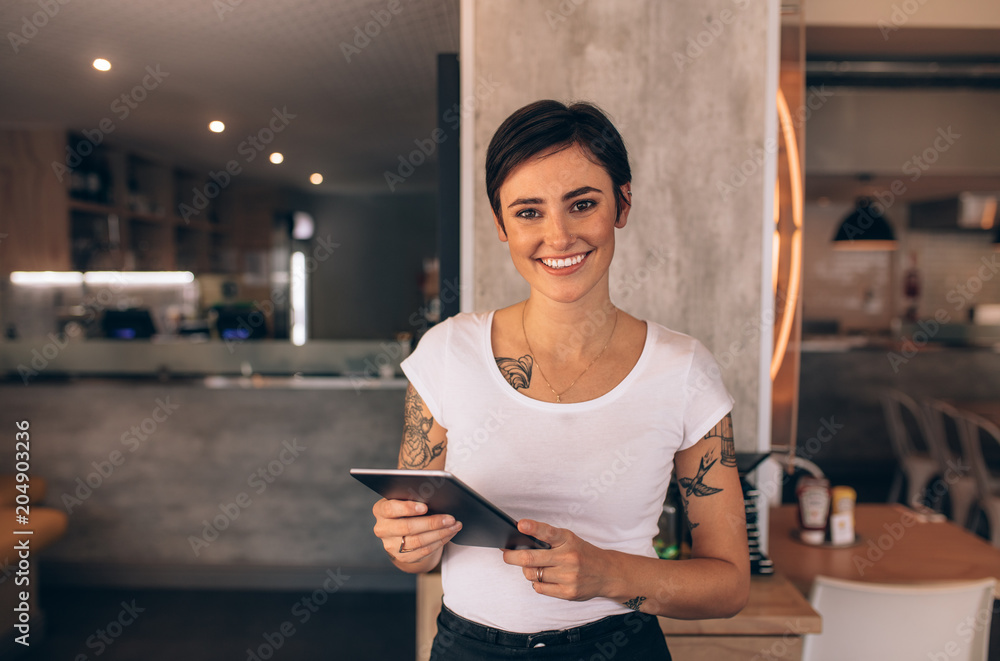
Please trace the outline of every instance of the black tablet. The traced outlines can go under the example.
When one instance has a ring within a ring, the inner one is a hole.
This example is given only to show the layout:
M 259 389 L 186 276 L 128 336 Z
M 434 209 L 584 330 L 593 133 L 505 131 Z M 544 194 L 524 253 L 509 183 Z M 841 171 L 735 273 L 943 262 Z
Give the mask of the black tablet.
M 350 469 L 352 476 L 387 499 L 416 501 L 426 503 L 429 514 L 450 514 L 464 526 L 453 538 L 451 542 L 462 545 L 511 549 L 550 548 L 549 544 L 517 530 L 516 521 L 449 472 L 435 470 L 381 469 Z

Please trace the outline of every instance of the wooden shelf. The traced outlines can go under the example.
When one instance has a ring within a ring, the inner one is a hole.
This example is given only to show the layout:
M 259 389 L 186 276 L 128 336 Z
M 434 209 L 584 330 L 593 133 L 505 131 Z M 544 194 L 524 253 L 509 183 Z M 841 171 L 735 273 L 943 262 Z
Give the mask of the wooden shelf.
M 156 156 L 106 141 L 87 150 L 88 156 L 60 176 L 52 177 L 52 163 L 64 163 L 67 152 L 88 141 L 82 135 L 55 130 L 0 130 L 0 173 L 8 173 L 12 195 L 0 219 L 0 276 L 15 270 L 171 270 L 182 267 L 198 275 L 210 273 L 238 275 L 256 260 L 267 259 L 271 228 L 279 197 L 275 189 L 234 185 L 219 193 L 197 215 L 185 220 L 180 213 L 181 205 L 193 206 L 192 196 L 210 183 L 207 174 L 160 161 Z
M 68 204 L 70 211 L 78 211 L 96 214 L 118 214 L 119 210 L 115 207 L 111 205 L 107 205 L 69 197 Z

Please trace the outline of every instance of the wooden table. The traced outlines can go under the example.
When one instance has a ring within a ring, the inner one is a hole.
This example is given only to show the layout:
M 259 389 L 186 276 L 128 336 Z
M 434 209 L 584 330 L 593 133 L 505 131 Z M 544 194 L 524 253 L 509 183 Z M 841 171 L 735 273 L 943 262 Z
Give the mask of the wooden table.
M 739 614 L 730 619 L 681 620 L 659 617 L 660 625 L 667 638 L 672 657 L 676 661 L 700 661 L 745 660 L 754 658 L 792 660 L 801 659 L 804 633 L 821 633 L 821 618 L 789 580 L 779 574 L 771 576 L 755 576 L 751 578 L 750 596 L 747 605 Z
M 754 658 L 797 660 L 801 658 L 803 634 L 821 632 L 821 617 L 813 610 L 800 592 L 786 578 L 777 575 L 768 577 L 752 577 L 748 605 L 734 618 L 709 620 L 676 620 L 660 617 L 659 623 L 667 638 L 674 661 L 707 661 L 742 660 Z M 436 631 L 436 618 L 440 610 L 442 590 L 439 572 L 417 576 L 417 660 L 423 661 L 429 658 L 431 644 Z
M 958 409 L 967 411 L 978 415 L 1000 426 L 1000 400 L 949 400 L 945 401 Z
M 883 583 L 903 583 L 970 580 L 993 577 L 1000 581 L 1000 550 L 951 522 L 925 522 L 913 510 L 901 505 L 875 504 L 859 504 L 856 509 L 856 532 L 862 536 L 861 544 L 853 547 L 836 549 L 808 546 L 793 539 L 791 535 L 797 524 L 797 514 L 795 505 L 786 505 L 771 509 L 769 529 L 769 553 L 776 570 L 789 578 L 803 594 L 808 594 L 815 576 L 820 575 L 849 580 Z M 1000 582 L 995 596 L 1000 599 Z

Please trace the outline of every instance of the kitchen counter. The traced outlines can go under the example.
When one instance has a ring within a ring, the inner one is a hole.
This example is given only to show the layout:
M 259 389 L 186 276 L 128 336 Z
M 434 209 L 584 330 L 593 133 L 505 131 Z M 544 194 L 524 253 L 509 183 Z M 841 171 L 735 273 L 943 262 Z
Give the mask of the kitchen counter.
M 14 420 L 29 419 L 32 428 L 31 469 L 49 482 L 46 504 L 69 516 L 67 534 L 45 551 L 46 580 L 58 583 L 183 587 L 312 589 L 327 569 L 340 569 L 351 578 L 344 589 L 412 589 L 414 579 L 393 568 L 371 531 L 371 507 L 378 497 L 349 476 L 350 467 L 395 467 L 403 428 L 404 379 L 373 379 L 352 383 L 350 378 L 224 378 L 171 380 L 92 378 L 0 382 L 0 428 L 14 429 Z M 13 441 L 0 448 L 0 465 L 13 466 Z
M 389 368 L 398 375 L 400 363 L 410 348 L 393 340 L 315 340 L 298 347 L 289 341 L 266 340 L 223 341 L 139 340 L 128 341 L 99 339 L 65 341 L 51 334 L 48 338 L 34 338 L 18 340 L 0 340 L 0 374 L 29 383 L 40 378 L 57 375 L 104 376 L 143 376 L 163 374 L 195 376 L 263 374 L 270 375 L 344 376 L 377 377 L 382 369 Z

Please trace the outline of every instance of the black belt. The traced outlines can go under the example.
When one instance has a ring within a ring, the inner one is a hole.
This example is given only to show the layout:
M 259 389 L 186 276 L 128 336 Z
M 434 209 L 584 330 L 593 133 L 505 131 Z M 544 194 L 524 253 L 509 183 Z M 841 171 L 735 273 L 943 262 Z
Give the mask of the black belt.
M 636 612 L 606 617 L 588 624 L 567 629 L 542 631 L 528 634 L 511 632 L 482 625 L 461 617 L 443 605 L 439 617 L 439 623 L 455 633 L 477 640 L 512 648 L 529 648 L 589 641 L 635 625 L 631 618 L 639 618 L 643 626 L 653 617 L 643 613 Z

